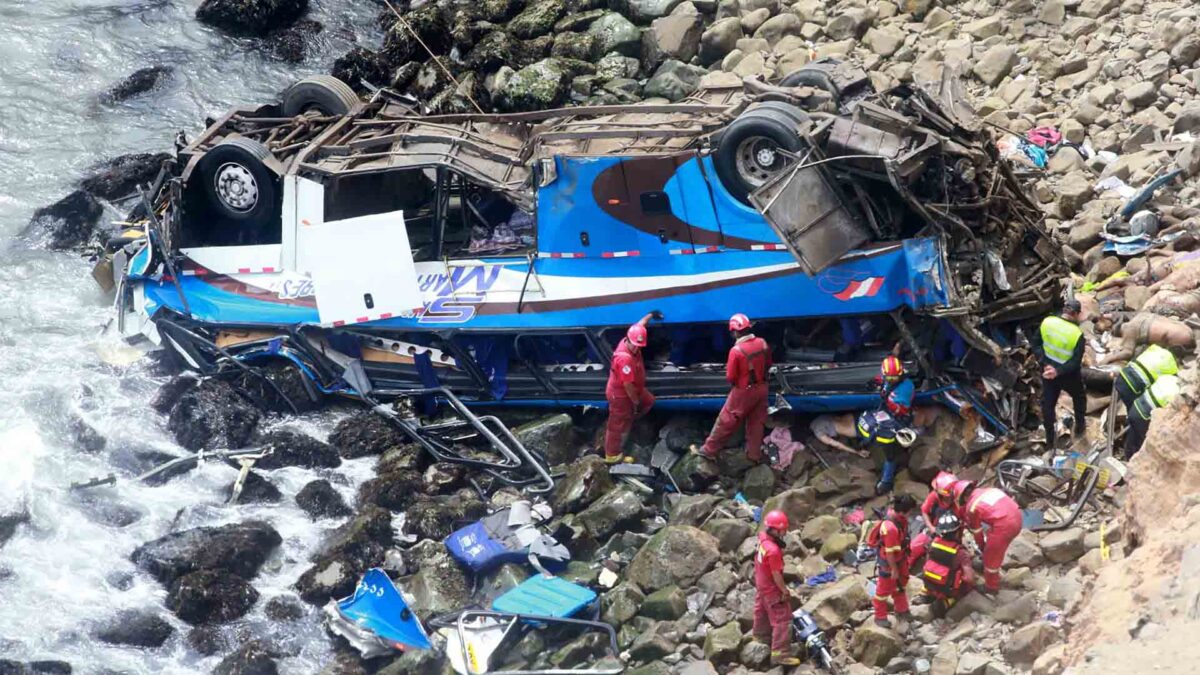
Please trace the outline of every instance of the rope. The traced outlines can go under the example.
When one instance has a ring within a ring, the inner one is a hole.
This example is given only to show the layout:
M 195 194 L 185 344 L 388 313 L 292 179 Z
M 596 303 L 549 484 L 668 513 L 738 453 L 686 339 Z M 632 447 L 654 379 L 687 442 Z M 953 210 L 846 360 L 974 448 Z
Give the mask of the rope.
M 398 11 L 394 6 L 390 0 L 383 1 L 396 17 L 397 21 L 407 30 L 423 49 L 427 52 L 434 62 L 443 72 L 456 86 L 456 88 L 461 89 L 461 85 L 459 82 L 441 62 L 439 57 L 431 50 L 417 33 Z M 476 110 L 479 114 L 486 114 L 469 93 L 464 90 L 463 94 Z

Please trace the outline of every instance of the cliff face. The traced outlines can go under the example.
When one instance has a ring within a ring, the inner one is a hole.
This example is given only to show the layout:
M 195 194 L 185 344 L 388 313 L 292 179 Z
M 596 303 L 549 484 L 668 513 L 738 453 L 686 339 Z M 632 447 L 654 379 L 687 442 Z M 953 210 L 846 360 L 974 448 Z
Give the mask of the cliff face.
M 1196 621 L 1200 619 L 1200 451 L 1195 440 L 1200 438 L 1200 413 L 1197 408 L 1194 368 L 1184 374 L 1191 396 L 1181 396 L 1174 406 L 1155 415 L 1146 444 L 1130 464 L 1123 525 L 1127 558 L 1103 565 L 1083 595 L 1084 599 L 1071 619 L 1068 658 L 1080 672 L 1196 672 L 1195 660 L 1181 657 L 1185 653 L 1200 653 Z M 1121 663 L 1138 664 L 1131 670 L 1115 670 Z

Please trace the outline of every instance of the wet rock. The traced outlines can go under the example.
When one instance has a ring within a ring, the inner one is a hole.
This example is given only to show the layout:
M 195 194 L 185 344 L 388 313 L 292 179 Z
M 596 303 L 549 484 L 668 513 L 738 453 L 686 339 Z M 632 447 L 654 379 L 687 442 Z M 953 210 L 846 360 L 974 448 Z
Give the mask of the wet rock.
M 675 504 L 670 511 L 670 523 L 680 525 L 690 525 L 699 526 L 712 512 L 721 501 L 721 498 L 715 495 L 694 494 L 682 496 Z
M 683 616 L 687 610 L 687 598 L 684 592 L 677 586 L 668 586 L 646 596 L 641 608 L 640 614 L 649 618 L 667 621 L 673 621 Z
M 642 36 L 642 60 L 649 70 L 655 68 L 665 60 L 674 60 L 688 62 L 697 55 L 704 26 L 702 18 L 691 2 L 681 4 L 675 13 L 655 20 Z
M 507 28 L 515 36 L 522 39 L 529 39 L 550 33 L 556 23 L 566 10 L 564 0 L 540 0 L 527 4 L 525 9 L 508 23 Z
M 220 626 L 214 625 L 203 625 L 195 628 L 188 632 L 185 638 L 187 645 L 200 656 L 214 656 L 229 651 L 230 647 L 228 638 Z
M 229 384 L 216 380 L 205 380 L 182 395 L 169 415 L 167 426 L 179 444 L 190 450 L 230 448 L 243 448 L 250 439 L 261 417 L 260 413 L 237 394 Z
M 308 10 L 308 0 L 203 0 L 195 14 L 198 20 L 232 35 L 241 36 L 262 37 L 272 30 L 286 27 L 302 17 Z
M 265 450 L 269 449 L 272 453 L 254 463 L 256 470 L 272 470 L 290 466 L 294 466 L 312 469 L 319 468 L 335 468 L 341 465 L 341 458 L 336 450 L 331 446 L 305 434 L 289 431 L 276 431 L 262 435 L 257 444 Z
M 86 172 L 79 185 L 82 189 L 96 197 L 111 201 L 134 194 L 138 185 L 150 185 L 159 173 L 162 163 L 170 159 L 170 155 L 163 153 L 133 153 L 119 156 L 92 166 Z M 194 378 L 188 378 L 195 384 Z
M 359 505 L 373 504 L 394 511 L 404 511 L 424 492 L 424 482 L 422 474 L 407 470 L 399 470 L 380 475 L 365 482 L 359 488 L 357 500 Z
M 645 598 L 641 590 L 631 583 L 626 582 L 620 584 L 610 591 L 602 596 L 602 620 L 618 627 L 631 619 L 638 614 L 639 609 Z
M 573 75 L 564 59 L 553 57 L 539 61 L 520 70 L 510 78 L 501 91 L 496 103 L 501 108 L 508 111 L 523 111 L 544 109 L 558 106 L 565 101 Z
M 714 482 L 720 477 L 721 473 L 716 463 L 708 459 L 690 453 L 685 455 L 674 464 L 670 471 L 673 477 L 683 491 L 701 491 Z
M 99 432 L 80 416 L 74 413 L 69 413 L 68 431 L 74 446 L 82 452 L 93 454 L 99 452 L 105 448 L 107 441 Z
M 742 637 L 741 629 L 736 621 L 731 621 L 713 630 L 709 630 L 705 638 L 703 648 L 705 659 L 715 664 L 720 664 L 734 661 L 738 658 Z
M 464 62 L 468 67 L 486 70 L 491 70 L 516 61 L 516 54 L 520 48 L 518 41 L 509 33 L 502 31 L 495 31 L 482 38 L 466 55 Z
M 252 373 L 241 371 L 231 382 L 235 389 L 247 397 L 263 411 L 289 414 L 293 412 L 304 413 L 317 409 L 320 405 L 320 399 L 314 400 L 310 397 L 307 378 L 299 369 L 289 362 L 272 362 L 258 368 Z
M 414 560 L 419 571 L 415 574 L 402 580 L 403 586 L 413 597 L 412 609 L 419 615 L 426 616 L 452 612 L 467 606 L 470 602 L 472 583 L 466 574 L 440 542 L 426 540 L 409 550 L 408 557 Z
M 899 635 L 890 629 L 883 628 L 872 623 L 867 623 L 857 628 L 854 633 L 850 648 L 851 653 L 855 659 L 864 664 L 873 667 L 881 667 L 885 665 L 902 650 L 903 644 Z
M 415 60 L 423 61 L 427 59 L 426 47 L 436 54 L 443 54 L 449 46 L 450 34 L 448 16 L 444 7 L 433 3 L 428 3 L 420 6 L 404 14 L 404 22 L 393 21 L 390 14 L 385 18 L 390 24 L 385 35 L 382 53 L 386 61 L 391 64 L 400 64 Z
M 574 423 L 570 416 L 565 413 L 546 417 L 521 425 L 513 430 L 514 435 L 530 452 L 539 453 L 545 457 L 549 465 L 567 464 L 578 459 L 574 442 Z M 595 37 L 585 33 L 567 33 L 556 36 L 555 49 L 565 35 L 576 36 L 586 42 L 586 52 L 590 53 L 594 46 Z M 554 54 L 571 58 L 585 58 L 568 54 Z
M 125 101 L 156 88 L 169 79 L 173 72 L 173 68 L 166 66 L 151 66 L 136 71 L 101 95 L 100 100 L 104 103 L 116 103 Z
M 351 416 L 339 422 L 329 437 L 329 444 L 335 448 L 344 460 L 374 455 L 381 455 L 390 450 L 409 446 L 410 441 L 402 432 L 377 413 L 363 412 Z
M 24 232 L 25 236 L 45 241 L 48 248 L 55 250 L 62 250 L 79 247 L 88 243 L 103 212 L 103 208 L 93 196 L 82 190 L 76 190 L 54 204 L 36 210 Z
M 28 662 L 28 670 L 33 675 L 71 675 L 73 669 L 69 662 L 55 660 L 41 660 Z
M 622 15 L 614 12 L 610 12 L 603 15 L 591 23 L 587 30 L 597 38 L 597 49 L 599 53 L 606 54 L 614 51 L 626 56 L 636 57 L 640 51 L 641 37 L 641 30 Z
M 366 82 L 379 86 L 390 83 L 392 79 L 387 59 L 379 52 L 363 47 L 355 47 L 335 60 L 331 69 L 330 74 L 346 83 L 356 91 L 361 92 L 366 89 L 362 83 Z
M 846 623 L 852 614 L 867 603 L 868 599 L 861 576 L 854 575 L 843 577 L 833 584 L 823 588 L 813 595 L 804 605 L 804 609 L 812 614 L 822 629 L 828 630 Z
M 202 570 L 181 577 L 170 585 L 165 605 L 182 620 L 191 624 L 222 623 L 244 616 L 258 600 L 259 593 L 240 576 L 207 570 Z
M 588 33 L 566 32 L 555 35 L 554 44 L 551 50 L 551 56 L 588 61 L 594 60 L 595 56 L 596 37 Z M 569 434 L 565 442 L 555 443 L 548 448 L 551 454 L 546 455 L 547 459 L 551 465 L 564 463 L 574 460 L 576 452 L 571 443 L 571 437 Z M 568 427 L 572 434 L 574 427 Z M 561 415 L 570 421 L 569 416 Z
M 603 541 L 620 528 L 635 522 L 643 515 L 644 509 L 643 501 L 639 494 L 620 486 L 604 495 L 578 514 L 577 522 L 581 523 L 592 538 L 598 541 Z
M 555 490 L 551 503 L 555 514 L 575 513 L 586 507 L 600 497 L 613 489 L 614 485 L 602 458 L 595 456 L 588 456 L 568 466 L 565 476 L 556 482 Z
M 1057 629 L 1045 621 L 1039 621 L 1016 630 L 1003 647 L 1004 657 L 1010 662 L 1017 664 L 1031 664 L 1048 648 L 1057 642 L 1059 638 Z
M 270 53 L 277 58 L 289 63 L 299 63 L 303 62 L 315 37 L 324 30 L 324 26 L 320 22 L 309 19 L 302 19 L 292 26 L 283 30 L 275 31 L 268 35 L 266 39 L 266 45 Z
M 816 506 L 817 490 L 810 486 L 787 490 L 767 500 L 763 508 L 764 513 L 774 510 L 782 510 L 788 517 L 790 523 L 797 524 L 805 522 L 812 514 Z
M 322 479 L 313 481 L 307 484 L 295 495 L 296 505 L 313 519 L 326 518 L 340 518 L 350 516 L 353 512 L 342 497 L 327 480 Z
M 265 615 L 270 619 L 274 621 L 294 621 L 300 619 L 305 615 L 306 611 L 299 601 L 289 596 L 276 596 L 266 603 L 264 609 Z
M 486 515 L 487 507 L 468 489 L 465 493 L 439 498 L 422 498 L 412 504 L 406 511 L 406 530 L 421 538 L 439 540 L 445 539 L 456 529 L 456 525 L 476 520 Z
M 726 518 L 715 518 L 705 523 L 701 530 L 710 534 L 717 539 L 719 547 L 722 551 L 735 550 L 748 538 L 755 532 L 750 523 L 741 520 Z
M 174 632 L 172 626 L 152 610 L 126 610 L 119 613 L 96 631 L 94 635 L 96 639 L 107 644 L 151 648 L 160 647 Z
M 272 483 L 257 472 L 249 471 L 242 484 L 242 489 L 235 503 L 258 504 L 268 503 L 267 504 L 279 503 L 283 498 L 281 491 Z M 224 498 L 228 501 L 232 498 L 235 485 L 231 483 L 223 489 Z
M 635 555 L 628 569 L 627 577 L 643 590 L 654 591 L 672 584 L 683 586 L 693 583 L 716 563 L 720 555 L 717 540 L 709 534 L 690 526 L 669 525 L 656 533 Z
M 1069 528 L 1061 531 L 1051 532 L 1042 536 L 1040 546 L 1046 559 L 1053 563 L 1066 563 L 1076 560 L 1084 554 L 1084 531 L 1080 528 Z
M 162 584 L 169 585 L 181 576 L 200 570 L 215 570 L 237 575 L 251 580 L 263 563 L 282 542 L 280 535 L 267 523 L 260 521 L 248 521 L 216 527 L 203 527 L 172 533 L 141 546 L 132 553 L 131 559 L 140 568 L 148 572 Z
M 199 384 L 200 380 L 196 373 L 186 372 L 172 378 L 160 387 L 151 402 L 151 407 L 156 411 L 162 414 L 167 414 L 178 402 L 183 395 Z
M 775 472 L 767 464 L 759 464 L 750 468 L 742 478 L 742 493 L 748 500 L 761 501 L 768 499 L 775 491 L 776 479 Z
M 220 662 L 212 672 L 212 675 L 277 675 L 278 669 L 275 660 L 281 656 L 279 652 L 262 641 L 254 640 L 243 645 Z
M 648 630 L 642 631 L 631 646 L 629 652 L 631 657 L 636 661 L 657 661 L 673 652 L 678 641 L 677 632 L 671 622 L 657 622 Z
M 315 564 L 297 580 L 295 587 L 304 601 L 315 604 L 323 604 L 331 598 L 339 598 L 350 594 L 363 573 L 382 562 L 386 549 L 395 542 L 390 512 L 376 506 L 369 506 L 363 508 L 354 519 L 335 530 L 316 557 Z
M 972 70 L 976 77 L 989 86 L 996 86 L 1009 74 L 1019 59 L 1015 48 L 1007 45 L 997 45 L 990 48 L 979 57 Z
M 0 547 L 3 547 L 16 533 L 19 526 L 30 522 L 30 514 L 25 509 L 20 512 L 0 516 Z

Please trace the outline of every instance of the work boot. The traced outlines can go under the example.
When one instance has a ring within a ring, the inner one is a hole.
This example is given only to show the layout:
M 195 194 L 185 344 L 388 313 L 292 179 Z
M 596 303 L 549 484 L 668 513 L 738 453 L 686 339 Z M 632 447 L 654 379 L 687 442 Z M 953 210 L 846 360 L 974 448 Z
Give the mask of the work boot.
M 794 656 L 776 653 L 773 652 L 770 661 L 773 666 L 786 666 L 791 667 L 800 665 L 801 663 L 800 659 Z
M 880 480 L 875 487 L 875 495 L 880 496 L 889 493 L 893 490 L 894 482 L 890 480 Z
M 623 454 L 619 455 L 611 456 L 605 456 L 604 460 L 607 465 L 612 465 L 626 463 L 633 463 L 633 458 Z
M 702 445 L 694 444 L 689 445 L 689 452 L 694 455 L 710 460 L 716 461 L 716 456 L 705 451 Z
M 874 623 L 878 626 L 884 628 L 891 628 L 892 626 L 891 622 L 885 618 L 875 618 Z

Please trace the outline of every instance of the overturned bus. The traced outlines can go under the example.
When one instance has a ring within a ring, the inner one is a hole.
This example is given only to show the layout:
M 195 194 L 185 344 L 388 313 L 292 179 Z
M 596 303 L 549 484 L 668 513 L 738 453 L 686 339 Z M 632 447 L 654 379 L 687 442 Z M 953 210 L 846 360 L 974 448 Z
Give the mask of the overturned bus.
M 414 102 L 382 89 L 364 103 L 342 82 L 321 75 L 292 85 L 278 104 L 232 111 L 214 122 L 167 165 L 131 217 L 144 227 L 110 243 L 118 329 L 125 338 L 160 343 L 199 371 L 269 364 L 302 375 L 308 395 L 390 396 L 417 388 L 448 387 L 470 404 L 602 405 L 611 352 L 628 324 L 655 310 L 665 318 L 651 325 L 646 376 L 662 407 L 718 408 L 727 392 L 723 371 L 729 315 L 744 311 L 775 348 L 772 388 L 804 412 L 869 406 L 879 359 L 898 343 L 906 345 L 926 397 L 954 391 L 953 399 L 986 403 L 991 423 L 1001 429 L 1022 413 L 1011 399 L 1021 366 L 1003 360 L 1019 340 L 1018 325 L 1054 300 L 1059 259 L 1020 183 L 947 78 L 939 87 L 876 92 L 862 72 L 834 62 L 817 62 L 776 86 L 758 82 L 704 90 L 683 103 L 588 107 L 515 114 L 421 115 Z

